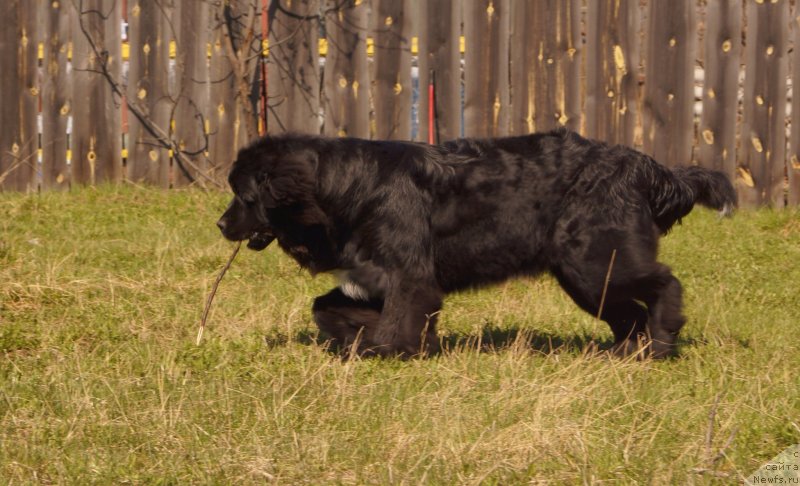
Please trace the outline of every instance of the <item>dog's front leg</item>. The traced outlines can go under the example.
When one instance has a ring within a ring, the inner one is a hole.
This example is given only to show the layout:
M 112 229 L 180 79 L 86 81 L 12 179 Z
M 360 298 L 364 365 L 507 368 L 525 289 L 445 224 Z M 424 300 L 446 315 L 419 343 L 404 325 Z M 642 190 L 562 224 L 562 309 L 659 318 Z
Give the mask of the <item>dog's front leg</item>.
M 386 294 L 380 320 L 372 338 L 375 352 L 384 355 L 399 355 L 403 357 L 425 356 L 437 353 L 440 347 L 436 327 L 437 318 L 442 305 L 442 293 L 438 286 L 417 281 L 401 280 L 392 283 Z

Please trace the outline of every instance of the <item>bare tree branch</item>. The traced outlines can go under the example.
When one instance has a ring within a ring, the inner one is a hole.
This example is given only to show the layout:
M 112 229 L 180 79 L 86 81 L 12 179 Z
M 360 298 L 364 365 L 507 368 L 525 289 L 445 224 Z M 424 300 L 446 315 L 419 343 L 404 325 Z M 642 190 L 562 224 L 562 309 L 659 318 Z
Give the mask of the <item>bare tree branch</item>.
M 84 16 L 90 13 L 96 13 L 102 16 L 102 13 L 94 10 L 88 11 L 83 10 L 83 0 L 78 0 L 78 4 L 73 3 L 78 12 L 79 27 L 98 61 L 99 70 L 90 70 L 102 76 L 107 82 L 115 96 L 120 99 L 124 99 L 127 107 L 150 135 L 154 137 L 163 148 L 171 149 L 179 167 L 187 178 L 193 183 L 198 182 L 187 169 L 190 168 L 211 184 L 219 188 L 225 188 L 222 184 L 202 171 L 189 159 L 176 141 L 170 137 L 170 133 L 152 121 L 137 101 L 124 96 L 124 87 L 114 78 L 109 69 L 108 52 L 99 48 L 84 24 Z

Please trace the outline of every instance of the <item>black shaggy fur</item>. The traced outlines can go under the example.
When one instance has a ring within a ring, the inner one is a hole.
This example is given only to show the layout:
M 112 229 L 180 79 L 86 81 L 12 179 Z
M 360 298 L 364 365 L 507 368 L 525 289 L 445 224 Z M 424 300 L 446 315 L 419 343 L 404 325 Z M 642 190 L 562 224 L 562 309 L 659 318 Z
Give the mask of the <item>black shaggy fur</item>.
M 481 140 L 466 139 L 435 146 L 403 142 L 338 139 L 291 135 L 262 138 L 240 151 L 229 178 L 235 197 L 217 224 L 229 240 L 249 240 L 248 246 L 259 251 L 274 239 L 295 261 L 312 272 L 333 272 L 341 278 L 342 285 L 314 301 L 313 312 L 320 330 L 342 349 L 353 347 L 361 354 L 429 354 L 438 350 L 436 322 L 444 295 L 457 290 L 496 283 L 515 276 L 551 272 L 580 307 L 610 324 L 619 354 L 635 353 L 645 341 L 644 351 L 658 358 L 672 353 L 684 318 L 681 313 L 681 286 L 668 267 L 656 261 L 658 239 L 698 203 L 729 214 L 736 203 L 735 191 L 724 174 L 695 167 L 668 170 L 646 155 L 629 148 L 592 141 L 564 130 L 524 136 Z M 613 251 L 615 259 L 602 310 L 600 304 Z

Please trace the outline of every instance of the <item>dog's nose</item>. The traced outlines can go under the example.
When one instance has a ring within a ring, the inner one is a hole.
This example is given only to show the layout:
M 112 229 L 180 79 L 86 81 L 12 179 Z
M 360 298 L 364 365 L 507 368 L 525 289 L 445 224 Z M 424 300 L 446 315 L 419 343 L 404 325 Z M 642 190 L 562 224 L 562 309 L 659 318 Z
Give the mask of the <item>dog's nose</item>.
M 220 230 L 220 231 L 224 232 L 226 228 L 227 224 L 225 220 L 221 218 L 221 219 L 218 220 L 216 224 Z

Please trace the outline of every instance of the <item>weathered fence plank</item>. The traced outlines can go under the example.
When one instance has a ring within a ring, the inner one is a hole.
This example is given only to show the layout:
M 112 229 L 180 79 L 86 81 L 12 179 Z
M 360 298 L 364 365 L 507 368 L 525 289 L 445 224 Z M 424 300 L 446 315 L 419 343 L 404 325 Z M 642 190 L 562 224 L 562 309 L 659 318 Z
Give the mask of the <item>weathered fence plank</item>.
M 237 146 L 242 138 L 241 133 L 245 130 L 242 122 L 238 117 L 239 111 L 236 105 L 236 81 L 233 69 L 223 44 L 226 33 L 224 27 L 225 18 L 220 12 L 224 5 L 215 8 L 210 15 L 212 43 L 211 42 L 210 74 L 209 157 L 214 177 L 224 180 L 230 166 L 235 159 Z M 238 29 L 238 24 L 232 24 L 232 29 Z M 229 8 L 234 8 L 238 4 L 232 4 Z
M 367 29 L 367 3 L 359 0 L 326 0 L 327 13 L 325 20 L 326 37 L 328 46 L 324 70 L 324 112 L 325 116 L 324 133 L 331 136 L 348 136 L 369 138 L 369 83 L 366 39 Z
M 706 17 L 704 78 L 702 115 L 699 128 L 697 157 L 701 166 L 724 171 L 733 178 L 736 168 L 736 131 L 738 112 L 738 89 L 741 58 L 742 8 L 742 0 L 718 0 L 707 4 Z
M 374 0 L 371 31 L 374 41 L 374 78 L 372 82 L 375 129 L 374 137 L 378 139 L 393 139 L 408 140 L 411 136 L 412 81 L 411 73 L 412 63 L 411 45 L 414 25 L 413 0 Z
M 636 145 L 636 129 L 639 123 L 639 81 L 641 8 L 639 0 L 621 0 L 617 2 L 590 1 L 588 6 L 587 27 L 585 131 L 587 136 L 612 143 L 618 143 L 632 146 Z
M 149 119 L 152 124 L 160 128 L 162 133 L 170 133 L 170 117 L 173 105 L 169 91 L 169 47 L 170 37 L 167 17 L 168 13 L 159 3 L 148 0 L 131 0 L 129 4 L 129 23 L 130 53 L 127 98 L 132 104 L 136 104 Z M 127 179 L 136 182 L 145 182 L 168 188 L 170 182 L 170 159 L 169 150 L 161 145 L 153 134 L 131 113 L 129 119 L 129 142 L 127 166 Z
M 121 0 L 76 0 L 69 2 L 6 0 L 0 6 L 10 28 L 0 33 L 0 91 L 5 95 L 0 107 L 0 190 L 59 189 L 72 185 L 120 181 L 122 177 L 164 186 L 183 186 L 208 177 L 224 179 L 239 147 L 257 132 L 258 99 L 263 80 L 258 64 L 262 8 L 269 12 L 267 130 L 398 139 L 411 138 L 442 141 L 458 137 L 530 133 L 563 125 L 597 139 L 639 147 L 667 165 L 691 164 L 693 152 L 698 164 L 734 175 L 743 206 L 800 205 L 800 96 L 792 96 L 792 118 L 786 119 L 786 87 L 800 82 L 800 9 L 790 0 L 755 1 L 721 0 L 712 2 L 616 0 L 612 2 L 573 0 L 269 0 L 227 0 L 218 2 Z M 122 169 L 119 86 L 158 129 L 152 133 L 131 114 L 127 171 Z M 129 76 L 122 78 L 120 15 L 130 7 Z M 173 138 L 186 162 L 178 163 L 156 137 Z M 704 59 L 698 60 L 697 19 L 704 12 Z M 435 79 L 434 123 L 429 131 L 429 76 Z M 696 113 L 695 89 L 702 78 L 702 110 Z M 175 61 L 170 61 L 169 42 L 176 35 Z M 42 66 L 38 72 L 37 43 L 43 44 Z M 419 39 L 416 63 L 411 42 L 415 35 Z M 37 102 L 41 107 L 41 134 L 37 126 Z M 66 55 L 72 37 L 72 70 Z M 41 150 L 41 171 L 37 171 L 37 147 Z M 67 134 L 67 118 L 73 118 L 72 134 Z M 744 65 L 744 99 L 739 95 Z M 103 71 L 117 83 L 113 90 Z
M 789 0 L 776 0 L 771 2 L 747 2 L 747 40 L 745 51 L 744 117 L 741 132 L 741 165 L 737 171 L 737 184 L 739 192 L 740 203 L 745 206 L 756 206 L 770 204 L 776 207 L 784 207 L 785 145 L 786 141 L 785 118 L 788 65 L 788 40 Z
M 119 81 L 122 62 L 121 51 L 121 13 L 120 2 L 113 0 L 77 0 L 72 27 L 73 51 L 73 84 L 72 97 L 73 129 L 71 139 L 71 178 L 73 184 L 94 184 L 104 182 L 119 182 L 122 178 L 120 100 L 115 98 L 107 81 L 98 74 L 104 60 L 112 77 Z M 101 60 L 96 53 L 103 56 Z
M 694 65 L 696 57 L 696 2 L 689 0 L 678 0 L 669 2 L 649 1 L 646 38 L 645 76 L 643 111 L 644 150 L 660 162 L 669 166 L 690 164 L 694 138 L 693 106 L 694 102 Z
M 34 190 L 37 186 L 35 167 L 37 162 L 38 136 L 36 115 L 38 107 L 37 60 L 37 12 L 36 3 L 12 0 L 4 3 L 0 10 L 6 25 L 0 34 L 0 63 L 4 67 L 0 72 L 0 90 L 3 94 L 3 98 L 0 102 L 0 119 L 3 123 L 0 132 L 0 189 L 8 189 L 26 191 Z
M 582 51 L 580 35 L 580 0 L 547 0 L 531 2 L 528 8 L 534 8 L 534 25 L 528 28 L 531 35 L 531 46 L 535 51 L 534 66 L 529 80 L 528 93 L 533 95 L 535 130 L 541 131 L 563 126 L 579 131 L 581 123 L 580 61 Z
M 464 81 L 465 89 L 464 116 L 464 131 L 466 136 L 500 136 L 508 134 L 509 106 L 510 97 L 509 86 L 509 35 L 511 12 L 511 0 L 469 0 L 464 3 L 464 29 L 465 45 Z
M 529 82 L 536 56 L 534 49 L 529 46 L 529 31 L 534 21 L 534 11 L 528 0 L 512 0 L 512 17 L 510 29 L 510 108 L 509 133 L 514 134 L 526 134 L 534 131 L 534 120 L 533 99 L 528 92 Z
M 320 99 L 319 49 L 318 45 L 319 29 L 318 13 L 319 9 L 318 0 L 295 0 L 290 3 L 282 2 L 281 8 L 275 8 L 276 1 L 270 10 L 269 57 L 268 67 L 269 87 L 269 130 L 278 132 L 289 130 L 297 132 L 318 134 L 320 130 Z
M 792 18 L 790 22 L 793 47 L 791 58 L 792 99 L 791 114 L 791 129 L 789 145 L 789 153 L 787 159 L 787 170 L 788 188 L 787 201 L 789 206 L 800 206 L 800 5 L 795 4 Z
M 174 158 L 174 185 L 183 186 L 200 179 L 199 173 L 208 173 L 207 160 L 204 151 L 208 148 L 205 133 L 205 122 L 209 115 L 208 102 L 209 104 L 208 89 L 209 72 L 207 51 L 209 16 L 206 2 L 189 3 L 181 2 L 176 47 L 176 77 L 178 81 L 177 104 L 175 108 L 175 138 L 181 150 L 193 166 L 183 167 L 178 158 Z
M 419 39 L 418 65 L 419 69 L 419 125 L 418 140 L 428 141 L 430 112 L 428 90 L 429 82 L 433 73 L 435 86 L 434 101 L 434 125 L 432 129 L 435 141 L 441 142 L 460 137 L 462 133 L 461 86 L 460 45 L 461 23 L 461 1 L 455 0 L 426 1 L 417 14 L 421 16 Z
M 67 73 L 68 49 L 70 38 L 70 16 L 67 5 L 45 0 L 40 0 L 42 19 L 44 52 L 43 63 L 42 104 L 42 132 L 41 136 L 42 156 L 42 188 L 48 190 L 68 189 L 69 185 L 69 168 L 67 164 L 67 150 L 68 146 L 67 133 L 68 117 L 70 113 L 70 77 Z

